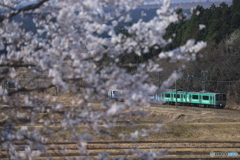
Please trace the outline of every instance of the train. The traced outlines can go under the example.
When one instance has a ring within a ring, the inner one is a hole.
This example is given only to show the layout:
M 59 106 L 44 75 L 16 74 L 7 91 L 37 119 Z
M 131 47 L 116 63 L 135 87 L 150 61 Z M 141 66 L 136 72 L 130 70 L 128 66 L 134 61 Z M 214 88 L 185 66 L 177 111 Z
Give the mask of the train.
M 114 99 L 118 100 L 121 99 L 121 95 L 123 94 L 123 91 L 121 90 L 112 89 L 108 91 L 108 98 Z
M 227 102 L 226 95 L 225 93 L 218 93 L 202 91 L 198 92 L 194 92 L 174 90 L 170 90 L 168 91 L 160 94 L 150 95 L 148 96 L 150 101 L 155 100 L 162 100 L 167 104 L 173 105 L 177 103 L 177 104 L 182 105 L 192 106 L 209 107 L 213 107 L 218 109 L 222 109 L 225 108 Z M 119 99 L 123 93 L 123 91 L 119 90 L 109 90 L 108 95 L 108 97 L 114 99 L 119 100 Z
M 164 100 L 166 104 L 175 104 L 176 102 L 181 105 L 184 105 L 191 106 L 191 105 L 203 107 L 213 107 L 218 109 L 222 109 L 225 108 L 227 101 L 226 96 L 227 95 L 223 93 L 205 92 L 207 91 L 195 92 L 181 91 L 177 91 L 171 90 L 173 91 L 168 91 L 159 95 L 160 99 L 162 99 Z

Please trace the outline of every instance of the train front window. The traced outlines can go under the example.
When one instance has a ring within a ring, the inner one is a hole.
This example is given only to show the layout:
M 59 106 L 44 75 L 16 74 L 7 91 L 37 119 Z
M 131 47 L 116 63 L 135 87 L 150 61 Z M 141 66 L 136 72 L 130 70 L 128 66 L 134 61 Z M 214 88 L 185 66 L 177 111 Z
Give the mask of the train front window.
M 120 95 L 118 91 L 113 91 L 113 95 L 115 96 L 119 96 Z
M 216 101 L 220 101 L 220 95 L 218 93 L 216 96 Z
M 223 94 L 223 101 L 226 101 L 226 94 Z

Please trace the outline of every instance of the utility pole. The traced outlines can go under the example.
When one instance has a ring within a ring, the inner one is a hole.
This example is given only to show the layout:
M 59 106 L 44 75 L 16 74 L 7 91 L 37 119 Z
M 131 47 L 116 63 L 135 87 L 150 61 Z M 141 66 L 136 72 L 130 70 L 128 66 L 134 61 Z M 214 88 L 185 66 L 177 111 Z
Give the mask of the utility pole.
M 158 72 L 158 88 L 160 88 L 160 72 Z
M 204 82 L 203 80 L 204 84 L 204 88 L 203 86 L 205 92 L 206 90 L 206 73 L 209 71 L 207 70 L 203 71 L 202 71 L 204 78 Z
M 175 108 L 177 108 L 177 81 L 176 83 L 177 79 L 175 82 L 175 100 L 176 98 L 175 102 L 176 100 L 175 104 Z
M 175 108 L 177 108 L 177 80 L 175 80 Z M 174 72 L 177 74 L 177 73 L 176 69 Z
M 190 74 L 188 73 L 187 79 L 186 77 L 188 83 L 188 87 L 187 91 L 190 91 L 190 87 L 192 84 L 192 82 L 194 78 L 193 74 Z

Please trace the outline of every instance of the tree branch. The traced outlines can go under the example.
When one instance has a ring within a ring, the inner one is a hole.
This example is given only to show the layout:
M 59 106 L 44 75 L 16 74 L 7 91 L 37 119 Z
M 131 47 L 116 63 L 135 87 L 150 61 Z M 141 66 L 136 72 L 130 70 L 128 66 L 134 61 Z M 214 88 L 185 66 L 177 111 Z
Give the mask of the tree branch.
M 46 2 L 50 0 L 42 0 L 40 1 L 39 2 L 34 4 L 28 5 L 19 9 L 16 9 L 7 16 L 1 15 L 0 16 L 0 22 L 1 22 L 6 19 L 9 19 L 17 15 L 22 12 L 33 10 L 37 9 L 38 8 L 44 4 Z
M 0 3 L 0 6 L 2 6 L 9 9 L 13 10 L 17 10 L 16 9 L 10 6 L 6 5 L 2 3 Z
M 51 84 L 51 85 L 44 87 L 39 87 L 31 89 L 26 89 L 28 88 L 23 87 L 15 91 L 12 91 L 8 93 L 8 96 L 12 96 L 14 94 L 22 92 L 30 92 L 35 91 L 44 90 L 55 87 L 57 86 Z
M 12 67 L 16 68 L 25 67 L 34 67 L 37 65 L 31 64 L 0 64 L 0 67 Z

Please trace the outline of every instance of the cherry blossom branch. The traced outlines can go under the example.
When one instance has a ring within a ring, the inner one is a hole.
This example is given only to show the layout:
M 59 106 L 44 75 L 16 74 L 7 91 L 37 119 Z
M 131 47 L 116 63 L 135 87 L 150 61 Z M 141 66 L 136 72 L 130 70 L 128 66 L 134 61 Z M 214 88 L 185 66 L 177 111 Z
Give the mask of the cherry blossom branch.
M 10 10 L 14 10 L 14 11 L 10 13 L 6 16 L 2 15 L 0 15 L 0 22 L 1 22 L 6 19 L 10 19 L 15 16 L 22 12 L 31 11 L 29 10 L 34 10 L 42 6 L 45 2 L 50 1 L 48 0 L 42 0 L 34 4 L 27 5 L 21 8 L 17 9 L 16 9 L 12 7 L 6 6 L 8 5 L 0 4 L 1 5 L 5 7 L 12 9 Z
M 8 94 L 8 96 L 11 96 L 17 93 L 26 92 L 26 93 L 29 92 L 37 91 L 41 91 L 55 87 L 57 86 L 51 84 L 51 85 L 44 87 L 39 87 L 30 89 L 24 88 L 26 87 L 18 88 L 18 89 L 14 91 L 10 91 Z

